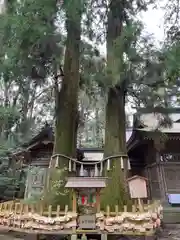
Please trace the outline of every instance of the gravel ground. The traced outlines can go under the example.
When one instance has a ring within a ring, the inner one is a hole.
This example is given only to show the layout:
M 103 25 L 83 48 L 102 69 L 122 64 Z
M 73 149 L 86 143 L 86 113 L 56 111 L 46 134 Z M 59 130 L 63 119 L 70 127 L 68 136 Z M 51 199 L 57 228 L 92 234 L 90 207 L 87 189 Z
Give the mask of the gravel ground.
M 151 239 L 166 240 L 180 240 L 180 224 L 170 224 L 163 226 L 162 230 L 158 232 L 157 238 L 153 238 Z M 29 240 L 33 240 L 33 237 L 31 236 L 26 237 L 28 238 L 21 238 L 13 236 L 0 234 L 0 240 L 21 240 L 25 239 Z M 140 240 L 142 239 L 139 237 L 124 237 L 122 236 L 118 239 L 121 240 Z M 49 236 L 48 240 L 55 240 L 59 239 L 57 236 L 55 237 L 52 236 L 52 237 Z M 142 238 L 144 240 L 147 238 Z
M 180 240 L 180 224 L 168 224 L 164 226 L 163 227 L 163 228 L 161 232 L 158 237 L 159 240 Z

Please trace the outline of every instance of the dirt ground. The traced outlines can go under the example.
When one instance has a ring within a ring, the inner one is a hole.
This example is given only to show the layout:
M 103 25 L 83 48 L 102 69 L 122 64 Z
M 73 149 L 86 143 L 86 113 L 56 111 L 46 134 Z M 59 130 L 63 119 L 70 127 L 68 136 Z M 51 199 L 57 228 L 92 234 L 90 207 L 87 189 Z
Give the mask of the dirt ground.
M 5 235 L 1 235 L 0 233 L 0 240 L 22 240 L 22 238 L 16 238 L 12 236 Z
M 15 236 L 8 234 L 0 234 L 0 240 L 36 240 L 36 238 L 37 240 L 36 235 L 31 235 L 31 234 L 27 236 L 23 236 L 22 234 L 22 236 L 14 235 Z M 50 235 L 46 236 L 46 238 L 48 240 L 60 240 L 65 239 L 61 237 L 63 236 L 57 236 Z M 40 239 L 45 239 L 44 237 L 43 234 Z

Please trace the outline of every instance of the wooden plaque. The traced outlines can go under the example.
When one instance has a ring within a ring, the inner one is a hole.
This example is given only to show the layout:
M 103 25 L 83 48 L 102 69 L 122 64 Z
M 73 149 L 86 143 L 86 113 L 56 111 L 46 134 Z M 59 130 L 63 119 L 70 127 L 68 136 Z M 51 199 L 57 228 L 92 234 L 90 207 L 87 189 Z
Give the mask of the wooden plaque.
M 147 190 L 146 181 L 147 181 L 144 177 L 138 176 L 134 176 L 130 178 L 129 177 L 128 182 L 130 195 L 132 199 L 136 199 L 147 198 Z

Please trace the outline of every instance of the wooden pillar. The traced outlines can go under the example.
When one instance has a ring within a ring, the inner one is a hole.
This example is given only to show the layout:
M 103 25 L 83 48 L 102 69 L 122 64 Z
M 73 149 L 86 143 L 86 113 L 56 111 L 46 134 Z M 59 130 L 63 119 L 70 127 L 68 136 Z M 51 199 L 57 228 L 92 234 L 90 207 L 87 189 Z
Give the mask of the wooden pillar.
M 30 168 L 28 172 L 27 171 L 27 176 L 26 180 L 25 189 L 24 198 L 28 198 L 29 190 L 28 192 L 29 188 L 29 185 L 31 181 L 32 176 L 31 178 L 32 175 L 31 172 Z
M 96 189 L 96 203 L 97 213 L 100 212 L 100 189 Z
M 73 212 L 77 212 L 77 198 L 76 191 L 77 190 L 73 189 L 72 204 L 72 210 Z M 75 234 L 75 230 L 77 229 L 73 228 L 73 233 L 71 234 L 71 238 L 69 239 L 73 240 L 77 240 L 77 234 Z
M 156 164 L 157 168 L 156 167 L 157 174 L 157 178 L 159 183 L 160 195 L 161 199 L 165 200 L 166 198 L 166 193 L 164 179 L 164 170 L 160 160 L 160 156 L 161 158 L 159 151 L 156 151 L 156 162 L 157 166 Z
M 76 190 L 73 189 L 73 193 L 72 206 L 72 210 L 73 212 L 77 212 L 77 201 L 76 194 Z

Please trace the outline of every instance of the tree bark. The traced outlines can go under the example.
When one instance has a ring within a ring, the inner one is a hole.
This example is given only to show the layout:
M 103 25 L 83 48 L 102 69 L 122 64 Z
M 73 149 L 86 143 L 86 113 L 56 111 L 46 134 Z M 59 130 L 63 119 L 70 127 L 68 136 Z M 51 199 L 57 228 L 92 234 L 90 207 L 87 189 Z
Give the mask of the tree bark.
M 109 90 L 108 97 L 108 101 L 106 107 L 106 115 L 105 136 L 105 140 L 104 153 L 105 157 L 121 154 L 126 154 L 125 127 L 125 98 L 124 93 L 119 89 L 113 88 Z M 125 172 L 121 168 L 121 162 L 120 158 L 112 158 L 110 161 L 110 171 L 105 170 L 105 176 L 109 177 L 108 185 L 102 193 L 101 201 L 102 203 L 102 208 L 104 208 L 108 205 L 113 208 L 116 204 L 120 207 L 127 203 L 127 198 L 125 180 Z
M 102 143 L 101 139 L 100 128 L 100 123 L 99 110 L 101 110 L 97 107 L 96 106 L 95 115 L 95 125 L 96 123 L 95 128 L 95 137 L 96 141 L 95 142 L 97 146 L 97 147 L 101 147 L 102 146 L 101 142 Z
M 81 27 L 81 9 L 78 5 L 72 9 L 73 5 L 78 3 L 78 0 L 74 0 L 69 8 L 69 5 L 66 10 L 66 23 L 67 35 L 65 55 L 64 66 L 64 74 L 61 89 L 58 94 L 58 99 L 56 109 L 56 126 L 55 135 L 54 154 L 58 153 L 66 155 L 73 158 L 76 154 L 76 144 L 78 121 L 78 99 L 79 81 L 80 77 L 79 72 L 80 47 Z M 59 168 L 64 170 L 61 175 L 62 180 L 68 176 L 68 160 L 64 158 L 59 158 Z M 62 206 L 66 205 L 69 201 L 68 194 L 60 196 L 59 203 Z M 60 191 L 64 191 L 64 184 L 60 190 Z
M 74 136 L 76 131 L 77 126 L 78 110 L 78 99 L 79 81 L 80 77 L 79 72 L 80 45 L 81 25 L 81 15 L 79 11 L 74 9 L 74 16 L 73 20 L 67 13 L 67 36 L 65 56 L 64 67 L 64 75 L 60 92 L 58 98 L 58 103 L 56 115 L 56 133 L 54 149 L 54 153 L 61 153 L 69 156 L 73 156 L 76 151 L 76 144 Z
M 105 157 L 110 156 L 121 154 L 126 154 L 126 146 L 125 123 L 125 90 L 124 85 L 121 81 L 119 72 L 119 84 L 109 89 L 107 102 L 106 107 L 106 115 L 105 138 L 105 142 L 104 153 Z M 114 70 L 117 74 L 119 68 L 119 56 L 117 59 L 116 50 L 116 41 L 121 35 L 123 24 L 123 13 L 124 9 L 120 0 L 112 0 L 109 6 L 108 22 L 107 33 L 107 68 L 111 74 L 112 86 L 115 81 L 114 77 L 118 77 L 113 74 Z M 105 170 L 105 175 L 110 178 L 108 185 L 104 190 L 101 198 L 102 202 L 102 208 L 109 204 L 112 208 L 116 205 L 122 206 L 127 200 L 127 195 L 126 191 L 125 184 L 124 170 L 121 169 L 121 163 L 120 158 L 110 159 L 110 171 Z
M 104 152 L 105 156 L 108 156 L 122 153 L 125 154 L 126 152 L 125 130 L 125 121 L 126 123 L 125 116 L 125 97 L 124 93 L 120 89 L 114 88 L 113 88 L 109 90 L 108 97 L 108 101 L 106 107 L 106 115 L 105 136 L 105 147 Z

